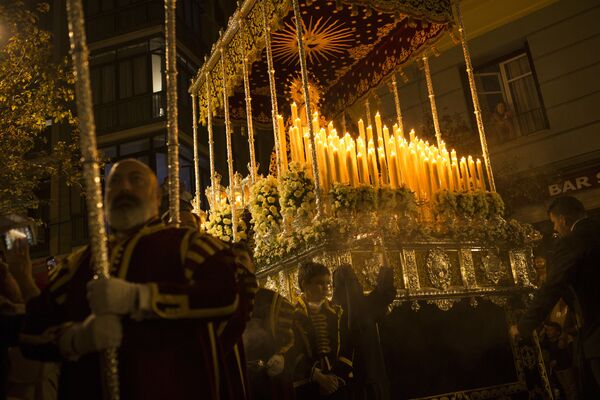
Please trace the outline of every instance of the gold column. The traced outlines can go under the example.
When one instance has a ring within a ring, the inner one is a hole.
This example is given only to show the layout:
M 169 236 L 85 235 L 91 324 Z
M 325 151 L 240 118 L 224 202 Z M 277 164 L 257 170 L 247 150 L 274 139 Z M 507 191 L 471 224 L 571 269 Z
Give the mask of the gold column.
M 309 89 L 308 75 L 305 50 L 303 40 L 303 35 L 302 22 L 298 0 L 292 0 L 296 27 L 300 62 L 303 85 L 303 89 L 305 102 L 306 115 L 308 123 L 310 150 L 312 170 L 314 179 L 317 211 L 317 217 L 321 216 L 323 212 L 323 205 L 321 193 L 320 177 L 318 172 L 317 157 L 315 142 L 315 133 L 313 129 L 312 118 Z
M 205 78 L 206 91 L 207 101 L 207 125 L 208 135 L 210 172 L 211 194 L 213 207 L 217 205 L 215 182 L 215 170 L 214 147 L 214 138 L 212 120 L 212 116 L 213 111 L 211 105 L 211 100 L 209 73 L 206 73 Z
M 427 55 L 422 57 L 424 71 L 426 78 L 428 93 L 431 107 L 432 115 L 438 148 L 441 148 L 442 141 L 437 110 L 434 91 L 432 81 L 428 59 Z
M 257 170 L 256 169 L 256 162 L 254 142 L 254 137 L 250 91 L 249 76 L 247 65 L 248 61 L 245 52 L 244 44 L 242 35 L 240 40 L 241 44 L 240 46 L 242 55 L 242 62 L 243 72 L 246 109 L 248 134 L 248 139 L 250 158 L 250 170 L 251 182 L 254 183 L 256 179 Z M 243 29 L 243 24 L 241 20 L 238 25 L 241 32 Z
M 482 150 L 482 152 L 490 186 L 490 190 L 495 192 L 496 190 L 488 148 L 483 120 L 476 87 L 470 53 L 466 39 L 460 6 L 457 1 L 455 5 L 455 10 L 460 40 L 463 51 L 472 99 Z
M 179 227 L 180 221 L 180 206 L 179 153 L 177 101 L 177 78 L 176 55 L 176 0 L 165 0 L 165 19 L 166 75 L 167 97 L 167 119 L 168 141 L 168 176 L 169 206 L 170 222 Z
M 80 132 L 80 143 L 82 155 L 83 173 L 87 194 L 86 199 L 92 255 L 94 261 L 94 272 L 98 278 L 108 278 L 110 274 L 109 269 L 108 253 L 105 227 L 100 173 L 99 169 L 94 116 L 89 71 L 89 53 L 86 41 L 84 13 L 81 0 L 68 0 L 66 4 L 69 29 L 70 44 L 75 77 L 76 99 Z M 102 352 L 101 365 L 105 377 L 103 381 L 105 386 L 104 390 L 105 398 L 112 400 L 120 400 L 117 349 L 111 348 Z
M 194 162 L 195 186 L 195 195 L 199 212 L 200 206 L 200 195 L 201 197 L 200 184 L 199 154 L 198 136 L 197 117 L 197 99 L 195 93 L 190 96 L 192 97 L 193 127 L 193 140 Z
M 367 126 L 373 125 L 372 124 L 371 115 L 369 99 L 367 97 L 364 102 L 365 109 L 366 115 Z
M 229 186 L 229 201 L 231 209 L 232 231 L 232 242 L 237 242 L 237 213 L 235 201 L 234 179 L 233 158 L 232 153 L 231 130 L 231 124 L 229 112 L 229 103 L 227 89 L 227 78 L 225 64 L 225 53 L 222 47 L 220 50 L 221 57 L 222 79 L 223 101 L 225 124 L 228 166 Z
M 402 114 L 398 91 L 396 78 L 396 74 L 395 71 L 392 75 L 392 79 L 391 86 L 394 97 L 395 104 L 397 116 L 397 123 L 401 133 L 402 133 L 402 137 L 406 137 L 404 135 L 404 128 L 403 123 Z
M 282 157 L 287 157 L 287 154 L 280 154 L 279 136 L 281 133 L 279 132 L 277 119 L 278 113 L 278 109 L 275 79 L 275 72 L 273 62 L 271 42 L 271 29 L 268 23 L 267 18 L 266 9 L 267 1 L 262 1 L 263 23 L 263 28 L 265 39 L 265 47 L 267 62 L 272 109 L 272 118 L 274 138 L 274 145 L 276 153 L 276 164 L 278 177 L 281 176 L 281 161 Z

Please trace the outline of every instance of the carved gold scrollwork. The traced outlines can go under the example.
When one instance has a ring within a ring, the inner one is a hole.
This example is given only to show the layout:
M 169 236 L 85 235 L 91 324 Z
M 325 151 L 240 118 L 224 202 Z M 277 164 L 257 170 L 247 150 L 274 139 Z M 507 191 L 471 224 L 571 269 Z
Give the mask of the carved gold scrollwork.
M 459 249 L 459 261 L 460 267 L 463 283 L 466 288 L 472 288 L 477 286 L 475 270 L 472 254 L 470 249 Z
M 278 280 L 277 285 L 279 294 L 281 295 L 289 300 L 291 300 L 290 292 L 288 282 L 286 275 L 283 270 L 279 271 L 277 278 L 278 278 Z
M 491 302 L 492 303 L 498 306 L 503 308 L 507 307 L 508 303 L 508 298 L 503 296 L 486 296 L 485 298 Z
M 440 310 L 444 311 L 448 311 L 452 308 L 454 304 L 460 301 L 460 299 L 438 299 L 434 300 L 428 300 L 427 303 L 430 304 L 435 304 Z
M 509 256 L 514 280 L 516 285 L 520 286 L 529 287 L 533 286 L 530 280 L 529 275 L 529 266 L 528 261 L 526 255 L 523 251 L 510 251 Z
M 403 250 L 402 253 L 403 259 L 402 266 L 404 282 L 404 285 L 409 292 L 414 291 L 418 291 L 420 287 L 415 250 Z
M 429 277 L 434 287 L 445 291 L 450 285 L 451 281 L 451 264 L 450 259 L 444 251 L 440 249 L 430 250 L 427 258 L 426 265 Z
M 523 361 L 524 365 L 527 369 L 531 369 L 535 368 L 536 364 L 536 356 L 534 348 L 531 346 L 522 346 L 520 349 L 521 360 Z
M 273 278 L 272 276 L 268 276 L 264 285 L 264 288 L 275 291 L 278 291 L 277 287 L 277 283 Z
M 480 267 L 483 272 L 486 279 L 490 282 L 496 285 L 507 276 L 505 266 L 496 251 L 489 250 L 486 254 L 482 256 L 482 262 Z

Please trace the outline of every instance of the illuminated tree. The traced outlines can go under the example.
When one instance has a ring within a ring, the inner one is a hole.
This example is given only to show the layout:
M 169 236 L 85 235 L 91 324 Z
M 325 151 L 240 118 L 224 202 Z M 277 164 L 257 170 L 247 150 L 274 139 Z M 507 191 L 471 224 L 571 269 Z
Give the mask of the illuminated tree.
M 66 58 L 57 63 L 53 61 L 51 33 L 40 27 L 40 16 L 50 10 L 48 4 L 42 2 L 32 9 L 22 1 L 0 0 L 0 169 L 0 214 L 19 213 L 38 206 L 39 200 L 34 193 L 40 182 L 57 175 L 65 176 L 70 183 L 78 181 L 78 162 L 76 121 L 70 109 L 74 98 L 72 71 L 67 64 Z M 67 130 L 72 133 L 68 139 L 51 142 L 49 125 L 63 125 L 72 127 Z

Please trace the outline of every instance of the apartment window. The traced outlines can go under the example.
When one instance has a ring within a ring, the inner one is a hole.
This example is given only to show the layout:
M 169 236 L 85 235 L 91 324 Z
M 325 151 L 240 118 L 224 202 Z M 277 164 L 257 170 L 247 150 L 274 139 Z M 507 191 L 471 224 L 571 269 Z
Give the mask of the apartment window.
M 528 53 L 523 52 L 518 54 L 478 69 L 475 75 L 483 116 L 489 138 L 493 142 L 501 143 L 544 130 L 549 127 L 540 92 Z
M 162 68 L 164 48 L 162 37 L 144 41 L 95 54 L 90 59 L 90 71 L 97 124 L 99 132 L 105 131 L 119 127 L 126 127 L 149 122 L 153 119 L 163 117 L 165 100 Z

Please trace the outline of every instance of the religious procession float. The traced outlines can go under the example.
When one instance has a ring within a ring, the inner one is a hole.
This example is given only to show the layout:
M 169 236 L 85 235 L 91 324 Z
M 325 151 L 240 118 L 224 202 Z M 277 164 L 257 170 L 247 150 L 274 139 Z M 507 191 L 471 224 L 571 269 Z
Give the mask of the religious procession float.
M 502 399 L 551 398 L 538 342 L 513 342 L 508 335 L 508 325 L 515 322 L 534 288 L 531 249 L 537 233 L 529 226 L 504 217 L 504 204 L 495 187 L 459 4 L 450 1 L 382 0 L 247 0 L 241 3 L 189 87 L 194 106 L 194 141 L 198 155 L 198 125 L 207 126 L 211 182 L 206 194 L 210 207 L 206 230 L 226 241 L 248 240 L 253 248 L 261 284 L 293 300 L 298 296 L 297 269 L 302 260 L 317 260 L 332 269 L 350 263 L 365 288 L 372 288 L 381 265 L 393 267 L 398 296 L 389 315 L 380 328 L 394 398 Z M 428 57 L 436 53 L 434 43 L 449 32 L 463 48 L 481 146 L 481 157 L 458 153 L 447 146 L 440 130 Z M 397 78 L 403 65 L 418 62 L 426 78 L 437 141 L 430 143 L 403 125 Z M 272 174 L 258 176 L 253 123 L 259 118 L 270 120 L 275 141 Z M 233 123 L 243 121 L 249 144 L 249 175 L 234 170 L 232 147 Z M 225 126 L 229 186 L 223 187 L 215 171 L 214 128 L 217 124 Z M 395 115 L 381 115 L 364 101 L 375 88 L 387 84 L 394 100 Z M 348 121 L 346 109 L 358 103 L 364 105 L 362 119 Z M 200 186 L 196 156 L 196 188 Z

